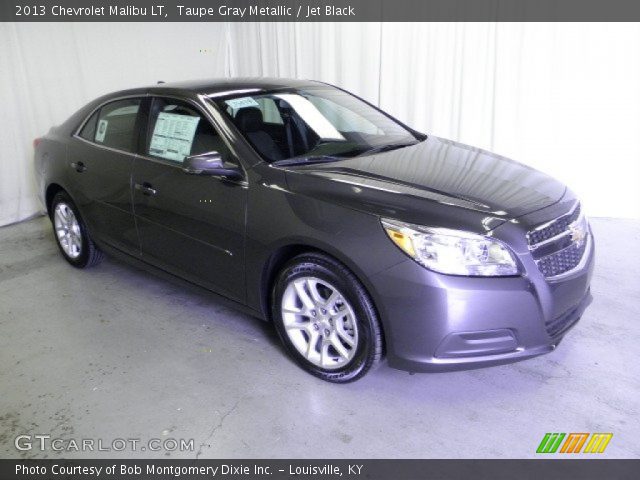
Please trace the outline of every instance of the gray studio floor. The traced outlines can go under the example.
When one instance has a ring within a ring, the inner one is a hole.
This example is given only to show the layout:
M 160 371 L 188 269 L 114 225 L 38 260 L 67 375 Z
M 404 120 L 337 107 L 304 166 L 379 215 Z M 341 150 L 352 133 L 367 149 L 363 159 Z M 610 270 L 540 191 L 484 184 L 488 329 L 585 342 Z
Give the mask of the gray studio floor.
M 0 457 L 62 456 L 50 450 L 18 452 L 13 439 L 19 434 L 45 434 L 64 439 L 101 439 L 107 444 L 118 438 L 194 439 L 195 451 L 168 453 L 172 457 L 257 458 L 338 457 L 531 457 L 545 432 L 614 432 L 605 457 L 639 457 L 640 346 L 640 222 L 604 219 L 592 220 L 597 240 L 597 269 L 593 284 L 594 303 L 580 323 L 554 353 L 518 364 L 460 373 L 411 375 L 383 366 L 358 383 L 340 386 L 325 383 L 304 373 L 285 357 L 269 325 L 227 308 L 209 294 L 192 291 L 109 258 L 93 270 L 79 271 L 67 265 L 57 253 L 48 221 L 44 217 L 0 229 Z M 84 457 L 164 457 L 167 452 L 84 453 Z M 64 457 L 83 457 L 83 453 L 70 453 Z

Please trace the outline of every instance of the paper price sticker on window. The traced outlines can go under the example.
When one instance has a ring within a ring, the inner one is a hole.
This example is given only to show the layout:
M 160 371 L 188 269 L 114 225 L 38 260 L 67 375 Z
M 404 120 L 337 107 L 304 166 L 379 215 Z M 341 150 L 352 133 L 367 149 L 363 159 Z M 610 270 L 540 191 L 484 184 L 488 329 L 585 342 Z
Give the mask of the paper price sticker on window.
M 101 119 L 98 123 L 98 125 L 95 136 L 95 141 L 102 143 L 103 143 L 105 138 L 108 125 L 108 120 Z
M 173 161 L 183 162 L 185 157 L 190 155 L 194 137 L 200 118 L 200 117 L 161 112 L 158 116 L 154 129 L 149 149 L 150 154 Z
M 250 97 L 243 97 L 239 98 L 231 99 L 224 102 L 233 109 L 236 110 L 247 107 L 259 107 L 258 102 L 254 98 Z

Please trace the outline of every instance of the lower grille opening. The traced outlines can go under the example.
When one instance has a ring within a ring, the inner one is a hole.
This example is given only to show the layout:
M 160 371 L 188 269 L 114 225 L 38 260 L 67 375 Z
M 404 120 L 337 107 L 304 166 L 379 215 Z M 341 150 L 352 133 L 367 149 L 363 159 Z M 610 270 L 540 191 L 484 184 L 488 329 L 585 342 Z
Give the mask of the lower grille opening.
M 537 265 L 545 277 L 553 277 L 567 272 L 578 266 L 586 250 L 587 242 L 583 242 L 580 244 L 574 243 L 563 249 L 547 256 L 543 257 L 537 261 Z
M 556 337 L 567 331 L 569 329 L 578 321 L 580 317 L 577 314 L 579 307 L 575 307 L 561 315 L 545 323 L 545 328 L 550 337 Z

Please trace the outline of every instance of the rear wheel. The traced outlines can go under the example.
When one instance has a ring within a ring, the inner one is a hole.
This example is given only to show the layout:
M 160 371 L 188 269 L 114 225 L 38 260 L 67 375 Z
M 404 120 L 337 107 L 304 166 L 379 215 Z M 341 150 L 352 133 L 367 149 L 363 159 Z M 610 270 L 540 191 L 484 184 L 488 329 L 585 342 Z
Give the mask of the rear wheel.
M 345 266 L 325 255 L 311 253 L 297 256 L 287 264 L 279 276 L 273 291 L 272 306 L 272 315 L 279 335 L 290 354 L 305 370 L 325 380 L 338 383 L 345 383 L 359 379 L 381 360 L 382 352 L 382 334 L 374 307 L 367 293 L 355 276 Z
M 71 199 L 66 193 L 61 191 L 56 194 L 53 199 L 51 205 L 51 218 L 53 225 L 56 241 L 63 256 L 72 266 L 79 268 L 83 268 L 92 266 L 98 263 L 102 260 L 103 256 L 102 252 L 97 248 L 90 237 L 85 224 L 82 220 L 76 206 Z

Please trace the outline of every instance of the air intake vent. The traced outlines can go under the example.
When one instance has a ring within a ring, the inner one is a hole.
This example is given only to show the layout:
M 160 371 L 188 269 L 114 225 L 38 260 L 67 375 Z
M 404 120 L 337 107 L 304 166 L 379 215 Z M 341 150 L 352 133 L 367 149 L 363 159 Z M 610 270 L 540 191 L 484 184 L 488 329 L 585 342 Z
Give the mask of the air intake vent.
M 586 249 L 587 242 L 586 241 L 581 244 L 573 243 L 569 246 L 559 251 L 541 258 L 537 263 L 538 267 L 545 277 L 555 277 L 571 270 L 578 266 L 583 256 Z

